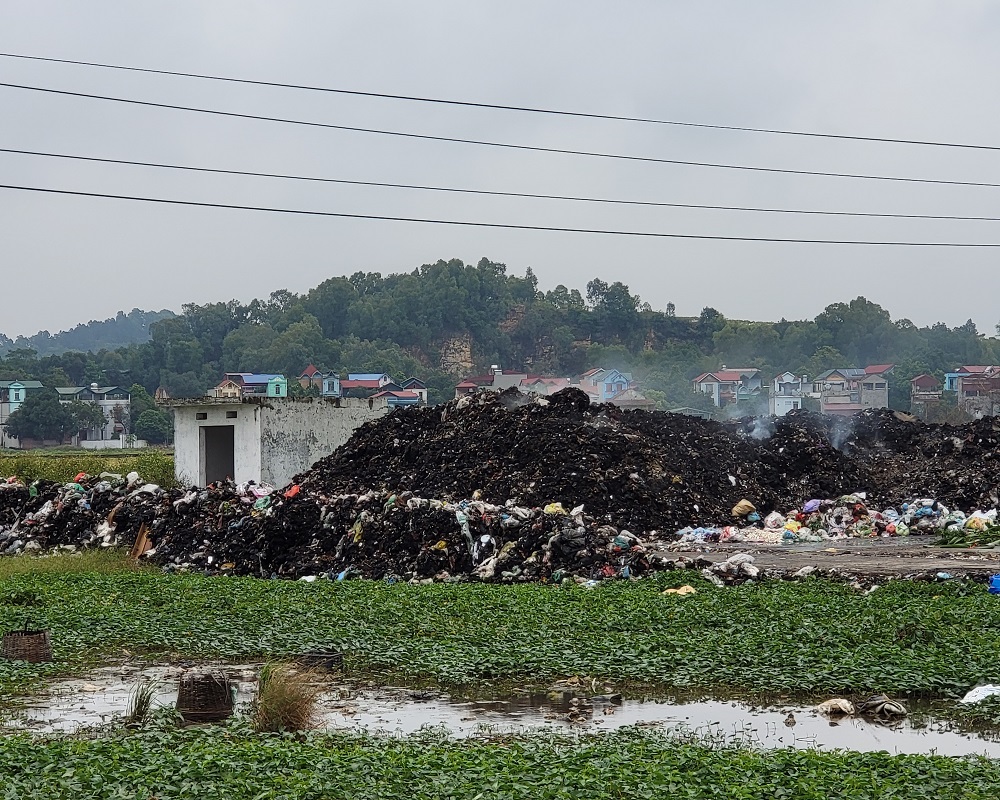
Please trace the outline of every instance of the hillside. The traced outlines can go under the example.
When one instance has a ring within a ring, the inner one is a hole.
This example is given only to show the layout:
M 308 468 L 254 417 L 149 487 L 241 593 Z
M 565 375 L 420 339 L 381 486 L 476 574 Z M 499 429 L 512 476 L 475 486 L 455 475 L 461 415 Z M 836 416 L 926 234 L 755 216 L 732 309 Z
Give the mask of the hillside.
M 44 330 L 32 336 L 19 336 L 13 339 L 0 332 L 0 357 L 6 356 L 14 349 L 33 349 L 39 356 L 58 355 L 69 351 L 86 352 L 98 352 L 102 350 L 112 350 L 134 344 L 139 344 L 149 340 L 151 326 L 160 320 L 176 316 L 170 310 L 148 311 L 134 309 L 127 314 L 121 311 L 113 318 L 95 320 L 77 325 L 71 329 L 52 334 Z
M 455 260 L 426 264 L 410 272 L 393 274 L 357 272 L 349 277 L 332 277 L 302 295 L 280 290 L 264 299 L 185 305 L 181 314 L 136 311 L 102 322 L 93 322 L 54 336 L 44 333 L 0 345 L 0 378 L 141 384 L 151 393 L 162 386 L 174 397 L 202 395 L 226 371 L 280 372 L 295 378 L 308 363 L 340 373 L 386 371 L 398 378 L 416 375 L 428 382 L 432 403 L 450 399 L 457 380 L 495 364 L 549 375 L 572 376 L 596 366 L 630 371 L 660 408 L 704 404 L 707 398 L 692 394 L 691 378 L 726 365 L 760 369 L 766 380 L 784 371 L 814 376 L 830 368 L 894 363 L 889 400 L 893 408 L 908 409 L 910 378 L 925 372 L 939 377 L 958 365 L 1000 363 L 1000 341 L 983 336 L 972 321 L 952 329 L 942 323 L 922 328 L 861 297 L 831 304 L 813 320 L 767 322 L 729 320 L 707 304 L 697 317 L 676 317 L 672 303 L 655 310 L 623 284 L 595 278 L 579 289 L 560 285 L 543 293 L 530 267 L 523 276 L 510 274 L 505 264 L 483 259 L 474 266 Z M 38 354 L 12 352 L 11 348 L 32 347 Z M 90 355 L 58 350 L 87 349 Z

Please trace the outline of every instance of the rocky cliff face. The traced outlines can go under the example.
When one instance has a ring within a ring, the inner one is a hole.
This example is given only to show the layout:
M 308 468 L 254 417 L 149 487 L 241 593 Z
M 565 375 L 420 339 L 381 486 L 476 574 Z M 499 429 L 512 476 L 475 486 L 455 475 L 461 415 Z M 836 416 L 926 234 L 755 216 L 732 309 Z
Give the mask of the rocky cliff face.
M 464 333 L 445 340 L 440 347 L 440 358 L 439 365 L 442 370 L 458 376 L 468 375 L 474 368 L 472 353 L 473 340 L 470 333 Z

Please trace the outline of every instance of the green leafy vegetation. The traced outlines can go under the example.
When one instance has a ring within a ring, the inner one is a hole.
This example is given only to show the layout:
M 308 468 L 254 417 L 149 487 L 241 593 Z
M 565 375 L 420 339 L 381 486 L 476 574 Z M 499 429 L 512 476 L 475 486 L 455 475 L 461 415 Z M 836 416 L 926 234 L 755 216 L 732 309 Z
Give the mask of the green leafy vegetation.
M 47 567 L 59 558 L 38 559 L 39 571 L 14 570 L 0 577 L 0 629 L 20 627 L 28 614 L 36 627 L 51 627 L 56 665 L 36 667 L 0 663 L 0 694 L 12 694 L 56 669 L 73 672 L 110 657 L 276 659 L 327 648 L 343 650 L 347 674 L 374 675 L 453 686 L 521 681 L 542 683 L 573 674 L 605 677 L 620 686 L 653 684 L 672 687 L 761 692 L 859 694 L 879 690 L 899 695 L 955 696 L 982 682 L 1000 682 L 996 645 L 1000 621 L 1000 602 L 981 586 L 959 582 L 932 585 L 895 581 L 868 595 L 828 581 L 770 582 L 721 589 L 696 580 L 697 593 L 684 597 L 659 594 L 665 587 L 693 581 L 689 573 L 668 573 L 641 582 L 608 582 L 593 590 L 536 585 L 390 585 L 366 581 L 312 583 L 162 574 L 151 570 L 60 572 Z
M 0 451 L 0 477 L 17 476 L 27 481 L 39 479 L 60 482 L 70 481 L 81 471 L 95 476 L 105 471 L 124 475 L 131 471 L 137 471 L 143 480 L 168 487 L 175 485 L 174 468 L 174 458 L 172 452 L 156 449 L 146 449 L 130 451 L 94 451 L 65 449 L 57 451 L 49 450 L 14 451 L 10 450 Z
M 38 742 L 24 735 L 0 738 L 0 798 L 185 798 L 234 800 L 276 798 L 366 798 L 420 800 L 427 798 L 653 798 L 793 798 L 807 800 L 890 798 L 993 798 L 1000 789 L 1000 767 L 990 760 L 795 750 L 762 751 L 713 748 L 651 732 L 629 731 L 579 738 L 540 735 L 457 741 L 430 734 L 403 739 L 342 735 L 260 735 L 231 727 L 222 731 L 209 729 L 165 730 L 93 740 L 55 738 Z

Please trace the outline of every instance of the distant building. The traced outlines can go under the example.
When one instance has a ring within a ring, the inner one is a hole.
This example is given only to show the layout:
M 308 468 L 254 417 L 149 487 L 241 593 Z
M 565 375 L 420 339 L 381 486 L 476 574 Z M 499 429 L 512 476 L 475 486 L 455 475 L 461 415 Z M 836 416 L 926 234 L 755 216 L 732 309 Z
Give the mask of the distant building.
M 964 377 L 971 377 L 984 374 L 991 370 L 997 369 L 997 367 L 988 365 L 965 365 L 959 367 L 953 371 L 945 374 L 943 392 L 959 392 L 959 381 Z
M 399 384 L 402 390 L 417 394 L 420 399 L 420 402 L 426 405 L 428 402 L 428 387 L 423 381 L 414 377 L 406 379 Z
M 762 382 L 760 371 L 754 368 L 728 368 L 724 365 L 721 370 L 702 374 L 693 379 L 693 386 L 694 390 L 710 395 L 715 406 L 722 407 L 743 400 L 748 400 L 758 398 L 762 391 Z
M 888 377 L 894 369 L 894 365 L 874 365 L 866 368 L 841 368 L 828 370 L 816 376 L 813 380 L 813 396 L 819 399 L 821 413 L 846 416 L 855 414 L 868 408 L 888 408 Z
M 81 430 L 76 434 L 74 444 L 81 445 L 85 442 L 93 441 L 120 440 L 127 432 L 127 423 L 130 406 L 130 394 L 127 389 L 117 386 L 99 386 L 94 383 L 85 387 L 55 387 L 61 403 L 67 404 L 76 401 L 95 404 L 103 411 L 106 422 L 103 426 Z
M 20 443 L 16 437 L 8 436 L 4 426 L 11 414 L 21 406 L 29 394 L 45 388 L 41 382 L 32 380 L 14 380 L 10 381 L 0 381 L 0 447 L 19 447 Z
M 932 375 L 924 373 L 917 376 L 911 380 L 910 399 L 910 408 L 911 412 L 921 418 L 926 418 L 929 408 L 941 403 L 943 399 L 942 382 Z
M 712 415 L 710 411 L 689 407 L 678 407 L 674 408 L 668 409 L 668 413 L 679 414 L 696 417 L 703 419 L 711 419 Z
M 217 399 L 231 399 L 235 397 L 262 397 L 283 398 L 288 396 L 287 379 L 281 374 L 233 373 L 225 373 L 223 381 L 213 389 L 209 391 L 208 396 Z
M 533 374 L 516 370 L 505 370 L 494 364 L 488 374 L 476 376 L 470 376 L 455 386 L 455 398 L 483 391 L 498 392 L 513 388 L 525 393 L 550 395 L 567 388 L 576 388 L 585 392 L 593 403 L 612 403 L 622 408 L 641 409 L 652 409 L 656 403 L 642 395 L 631 374 L 612 369 L 595 368 L 574 379 Z
M 790 411 L 802 409 L 803 398 L 809 393 L 811 386 L 808 382 L 806 376 L 799 376 L 787 371 L 773 378 L 769 399 L 769 414 L 776 416 L 783 416 Z
M 959 407 L 967 413 L 977 418 L 1000 415 L 1000 366 L 987 367 L 983 372 L 959 376 L 957 383 L 957 399 Z
M 334 372 L 323 372 L 310 363 L 298 378 L 299 385 L 304 389 L 317 388 L 322 397 L 341 397 L 341 382 L 339 374 Z
M 384 400 L 390 407 L 409 406 L 418 405 L 422 403 L 422 397 L 415 392 L 403 390 L 384 390 L 371 396 L 373 400 Z

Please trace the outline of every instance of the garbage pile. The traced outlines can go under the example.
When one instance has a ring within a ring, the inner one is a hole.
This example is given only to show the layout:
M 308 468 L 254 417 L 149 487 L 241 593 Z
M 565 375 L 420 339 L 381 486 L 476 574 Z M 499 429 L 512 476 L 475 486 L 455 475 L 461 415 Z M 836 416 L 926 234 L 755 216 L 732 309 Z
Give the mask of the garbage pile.
M 922 498 L 904 502 L 899 509 L 892 507 L 881 510 L 869 509 L 865 493 L 858 493 L 831 500 L 813 499 L 785 514 L 773 511 L 762 520 L 749 500 L 743 500 L 732 509 L 734 524 L 718 527 L 712 526 L 686 527 L 677 532 L 677 543 L 694 544 L 736 542 L 774 543 L 791 542 L 814 542 L 850 538 L 938 534 L 938 543 L 957 545 L 978 545 L 1000 539 L 1000 528 L 997 524 L 997 508 L 985 512 L 977 510 L 968 515 L 961 511 L 951 511 L 936 499 Z
M 132 546 L 142 525 L 151 523 L 157 512 L 157 502 L 166 493 L 156 485 L 143 483 L 138 473 L 132 472 L 125 476 L 109 473 L 93 476 L 81 473 L 71 482 L 63 484 L 46 481 L 36 481 L 28 485 L 14 477 L 0 482 L 0 554 L 11 555 L 59 549 L 70 552 L 83 548 Z
M 782 418 L 721 423 L 661 412 L 623 411 L 612 405 L 592 405 L 584 393 L 571 388 L 548 397 L 486 393 L 433 408 L 400 408 L 361 427 L 349 442 L 283 487 L 221 482 L 204 488 L 168 489 L 143 483 L 138 475 L 79 476 L 69 484 L 7 482 L 0 490 L 0 553 L 123 545 L 164 568 L 271 577 L 361 576 L 394 580 L 591 580 L 638 575 L 671 565 L 659 544 L 681 537 L 693 541 L 775 541 L 948 530 L 973 524 L 992 529 L 1000 481 L 999 430 L 990 418 L 959 427 L 925 425 L 889 411 L 867 411 L 852 420 L 796 411 Z M 754 569 L 748 563 L 731 565 L 744 578 Z M 966 518 L 953 509 L 986 509 Z

